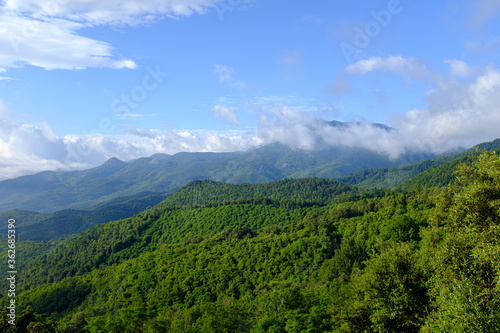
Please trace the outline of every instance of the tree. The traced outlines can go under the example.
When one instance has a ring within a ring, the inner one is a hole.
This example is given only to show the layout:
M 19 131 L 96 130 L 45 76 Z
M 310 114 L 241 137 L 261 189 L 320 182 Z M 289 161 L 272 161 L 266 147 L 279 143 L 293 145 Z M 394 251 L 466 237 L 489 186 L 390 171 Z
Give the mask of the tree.
M 411 243 L 400 243 L 390 242 L 385 244 L 380 254 L 376 255 L 367 261 L 367 265 L 362 274 L 353 278 L 353 298 L 344 316 L 350 331 L 389 332 L 418 332 L 422 324 L 428 302 L 424 274 L 418 265 L 415 253 L 415 245 Z
M 437 201 L 437 214 L 430 228 L 425 231 L 423 239 L 422 257 L 432 276 L 430 284 L 434 310 L 424 328 L 425 332 L 491 332 L 500 330 L 500 163 L 500 159 L 495 153 L 484 152 L 472 166 L 462 165 L 458 167 L 456 182 L 440 195 Z

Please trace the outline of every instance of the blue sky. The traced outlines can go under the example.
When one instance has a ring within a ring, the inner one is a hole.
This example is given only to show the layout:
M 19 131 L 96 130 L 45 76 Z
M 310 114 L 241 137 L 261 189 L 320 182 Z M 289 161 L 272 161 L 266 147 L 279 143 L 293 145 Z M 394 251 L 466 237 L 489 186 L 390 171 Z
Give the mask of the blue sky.
M 172 154 L 181 151 L 237 151 L 276 141 L 306 149 L 316 149 L 319 141 L 334 145 L 362 146 L 394 157 L 409 151 L 430 151 L 440 153 L 499 137 L 500 119 L 500 2 L 493 0 L 445 1 L 438 2 L 427 0 L 340 1 L 180 0 L 129 1 L 0 0 L 0 167 L 3 179 L 44 170 L 72 170 L 95 166 L 114 156 L 124 160 L 160 153 Z M 362 122 L 347 132 L 333 132 L 320 119 Z M 397 129 L 392 134 L 374 132 L 363 122 L 382 122 Z

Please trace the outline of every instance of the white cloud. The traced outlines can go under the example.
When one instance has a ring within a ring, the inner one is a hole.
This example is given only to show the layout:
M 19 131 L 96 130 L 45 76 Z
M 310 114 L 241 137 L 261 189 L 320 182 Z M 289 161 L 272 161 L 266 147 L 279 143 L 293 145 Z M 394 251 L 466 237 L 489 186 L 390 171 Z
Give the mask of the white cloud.
M 118 135 L 105 135 L 101 134 L 57 136 L 47 124 L 23 124 L 15 123 L 6 119 L 2 116 L 0 120 L 0 180 L 12 178 L 47 170 L 78 170 L 90 168 L 101 164 L 111 157 L 116 157 L 123 160 L 128 160 L 160 153 L 174 154 L 180 152 L 222 152 L 247 150 L 263 143 L 261 139 L 256 136 L 254 131 L 228 131 L 224 132 L 197 130 L 178 130 L 162 131 L 151 129 L 140 129 L 128 128 L 126 134 Z M 0 102 L 0 115 L 4 115 L 4 108 Z
M 480 70 L 471 68 L 464 62 L 456 60 L 445 61 L 451 66 L 451 77 L 445 77 L 430 69 L 413 58 L 389 57 L 391 58 L 373 58 L 361 61 L 348 67 L 348 71 L 352 73 L 364 73 L 374 70 L 392 71 L 403 76 L 408 76 L 432 84 L 434 89 L 429 90 L 426 97 L 427 108 L 420 110 L 410 110 L 403 115 L 394 117 L 391 125 L 402 134 L 396 139 L 404 144 L 405 149 L 428 149 L 436 153 L 440 153 L 460 147 L 469 147 L 475 144 L 500 137 L 498 130 L 500 126 L 500 72 L 495 69 L 489 68 Z M 456 77 L 470 77 L 470 82 L 459 81 Z
M 415 79 L 425 83 L 430 78 L 435 78 L 436 73 L 428 68 L 425 64 L 414 58 L 404 58 L 400 56 L 393 56 L 386 58 L 376 57 L 360 60 L 357 62 L 346 67 L 346 71 L 351 74 L 364 74 L 373 71 L 387 71 L 396 73 L 405 77 Z
M 234 108 L 228 107 L 221 105 L 216 105 L 211 109 L 216 118 L 221 118 L 225 119 L 225 123 L 229 125 L 239 126 L 239 121 L 235 111 Z
M 222 65 L 216 64 L 214 67 L 214 71 L 219 77 L 219 81 L 222 82 L 232 79 L 232 77 L 233 69 L 229 67 Z
M 147 1 L 135 0 L 108 0 L 104 1 L 96 0 L 74 0 L 68 1 L 62 0 L 50 0 L 45 2 L 41 2 L 37 0 L 4 0 L 4 10 L 20 13 L 29 13 L 34 17 L 62 17 L 72 21 L 83 22 L 87 22 L 93 25 L 114 24 L 112 25 L 125 24 L 133 25 L 165 17 L 178 17 L 189 16 L 195 14 L 203 14 L 209 9 L 214 7 L 219 0 L 151 0 Z
M 437 89 L 428 94 L 428 110 L 416 110 L 413 117 L 407 117 L 398 123 L 400 127 L 408 129 L 411 134 L 421 138 L 430 138 L 435 141 L 437 146 L 441 147 L 462 145 L 467 146 L 499 137 L 500 119 L 500 72 L 494 69 L 488 69 L 480 73 L 470 83 L 459 83 L 450 79 L 447 85 L 442 85 Z
M 469 67 L 469 65 L 463 61 L 457 60 L 447 60 L 444 62 L 450 65 L 450 73 L 454 76 L 466 78 L 472 76 L 475 72 L 474 68 Z
M 279 142 L 299 149 L 312 150 L 324 149 L 331 146 L 341 146 L 365 148 L 395 158 L 399 157 L 404 152 L 407 147 L 399 140 L 397 131 L 388 131 L 384 129 L 375 127 L 366 121 L 358 122 L 353 122 L 344 128 L 332 126 L 312 113 L 306 113 L 291 109 L 284 105 L 277 105 L 266 110 L 261 116 L 261 123 L 258 132 L 258 136 L 266 143 Z
M 390 57 L 390 58 L 374 58 L 361 61 L 349 67 L 349 73 L 365 73 L 376 70 L 391 71 L 403 76 L 427 82 L 431 87 L 426 96 L 427 108 L 418 110 L 408 110 L 405 114 L 393 116 L 389 125 L 395 129 L 391 131 L 373 127 L 366 122 L 358 123 L 344 129 L 329 126 L 318 118 L 313 113 L 301 112 L 282 105 L 264 108 L 259 135 L 265 142 L 277 141 L 304 149 L 316 149 L 331 145 L 340 145 L 365 148 L 396 158 L 409 153 L 444 153 L 460 148 L 465 148 L 500 137 L 500 71 L 490 68 L 480 70 L 471 68 L 463 61 L 448 61 L 452 68 L 452 76 L 444 76 L 413 58 Z M 468 82 L 458 81 L 457 77 L 469 76 Z
M 276 105 L 265 109 L 260 118 L 260 125 L 258 135 L 265 143 L 279 142 L 290 146 L 309 150 L 318 148 L 318 143 L 320 138 L 316 130 L 324 125 L 314 114 L 302 112 L 292 109 L 284 105 Z
M 100 25 L 132 25 L 152 22 L 167 17 L 181 17 L 204 13 L 215 5 L 219 0 L 157 0 L 149 1 L 129 0 L 125 1 L 119 0 L 98 1 L 94 0 L 78 0 L 72 1 L 50 0 L 44 2 L 31 0 L 5 0 L 0 6 L 0 71 L 10 68 L 28 65 L 49 69 L 82 69 L 92 67 L 106 67 L 118 69 L 125 68 L 136 68 L 135 62 L 130 59 L 117 59 L 113 54 L 113 47 L 107 43 L 79 35 L 78 31 Z
M 389 125 L 395 129 L 390 131 L 372 126 L 366 121 L 355 123 L 345 128 L 333 127 L 318 117 L 319 111 L 311 112 L 299 107 L 306 99 L 310 104 L 313 100 L 292 96 L 255 97 L 251 109 L 260 116 L 259 126 L 254 130 L 215 131 L 197 130 L 179 130 L 161 131 L 153 129 L 142 129 L 128 128 L 125 135 L 70 135 L 58 137 L 47 124 L 20 124 L 9 121 L 6 117 L 10 112 L 0 102 L 0 174 L 3 179 L 44 170 L 71 170 L 87 168 L 98 165 L 112 157 L 128 160 L 157 153 L 198 152 L 225 152 L 246 150 L 259 145 L 279 142 L 293 147 L 305 149 L 320 149 L 330 146 L 362 147 L 395 158 L 410 154 L 431 153 L 443 153 L 462 147 L 467 147 L 500 137 L 500 71 L 494 68 L 476 69 L 467 81 L 460 81 L 454 76 L 438 76 L 434 70 L 427 70 L 432 75 L 431 86 L 426 97 L 427 106 L 422 109 L 414 109 L 393 117 Z M 238 121 L 234 107 L 218 105 L 213 110 L 214 114 L 234 124 Z M 402 67 L 395 66 L 396 71 L 404 75 Z
M 149 153 L 145 156 L 160 152 L 172 154 L 179 152 L 221 152 L 240 151 L 249 149 L 263 143 L 262 140 L 255 136 L 255 131 L 224 131 L 189 130 L 165 131 L 138 129 L 129 129 L 128 133 L 131 135 L 130 140 L 136 143 Z
M 64 169 L 64 156 L 65 144 L 63 140 L 54 134 L 47 124 L 38 124 L 34 125 L 26 124 L 16 124 L 9 121 L 3 117 L 0 120 L 0 152 L 1 162 L 0 167 L 2 179 L 10 178 L 39 171 L 60 169 Z M 71 163 L 66 166 L 66 169 L 76 169 L 90 166 L 90 164 L 82 163 Z
M 109 44 L 77 35 L 76 31 L 84 27 L 83 24 L 56 19 L 42 21 L 11 15 L 0 14 L 0 68 L 4 69 L 29 65 L 40 67 L 46 69 L 81 69 L 89 67 L 135 68 L 136 64 L 130 60 L 117 60 L 112 58 L 112 48 Z
M 230 86 L 240 89 L 242 89 L 246 88 L 246 84 L 244 81 L 238 80 L 233 77 L 234 72 L 233 68 L 226 66 L 218 64 L 214 64 L 214 73 L 218 75 L 220 83 L 221 82 L 222 83 L 226 81 L 228 82 Z

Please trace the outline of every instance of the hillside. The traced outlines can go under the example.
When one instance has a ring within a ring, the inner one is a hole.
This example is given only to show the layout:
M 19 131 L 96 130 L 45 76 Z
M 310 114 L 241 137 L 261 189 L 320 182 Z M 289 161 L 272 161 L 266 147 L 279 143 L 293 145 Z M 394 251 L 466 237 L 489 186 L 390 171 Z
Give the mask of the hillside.
M 448 181 L 452 179 L 449 171 L 455 167 L 460 163 L 470 163 L 474 159 L 470 155 L 478 156 L 481 151 L 500 150 L 500 138 L 493 141 L 480 144 L 462 152 L 457 153 L 424 160 L 398 167 L 359 170 L 338 178 L 341 182 L 366 188 L 382 187 L 394 187 L 403 183 L 425 171 L 446 164 L 446 172 L 441 168 L 435 171 L 443 174 L 450 174 Z M 440 184 L 430 184 L 431 186 L 444 185 L 448 185 L 447 180 Z
M 129 217 L 157 204 L 171 194 L 176 193 L 163 203 L 163 207 L 199 206 L 233 200 L 242 200 L 250 198 L 264 197 L 282 201 L 283 195 L 271 186 L 278 183 L 267 183 L 263 186 L 258 186 L 248 183 L 242 184 L 238 187 L 227 186 L 229 184 L 207 180 L 195 181 L 178 192 L 172 191 L 168 193 L 142 192 L 122 197 L 117 197 L 82 210 L 66 209 L 52 213 L 40 213 L 17 210 L 0 213 L 6 219 L 14 216 L 19 222 L 19 234 L 28 240 L 45 241 L 80 233 L 97 224 Z M 401 188 L 410 189 L 416 184 L 425 187 L 445 186 L 453 180 L 452 170 L 460 163 L 471 163 L 481 149 L 496 149 L 500 144 L 500 139 L 489 143 L 485 143 L 463 152 L 422 161 L 397 168 L 389 168 L 361 170 L 340 178 L 341 181 L 364 187 L 391 187 L 397 185 Z M 290 151 L 285 157 L 279 158 L 279 152 L 283 147 L 276 145 L 263 148 L 267 153 L 257 153 L 254 159 L 263 165 L 271 159 L 274 164 L 293 160 L 300 161 L 303 157 L 297 158 L 306 151 Z M 124 170 L 128 165 L 113 158 L 106 164 L 98 168 L 83 173 L 82 177 L 88 180 L 96 176 L 105 176 L 114 175 L 117 170 L 126 174 L 133 172 Z M 335 189 L 322 189 L 320 194 L 296 192 L 292 200 L 300 202 L 306 198 L 310 204 L 326 204 L 321 198 L 327 194 L 336 195 Z M 328 164 L 320 163 L 321 167 L 316 167 L 302 173 L 294 173 L 298 178 L 321 168 L 328 168 Z M 170 158 L 166 155 L 153 155 L 149 161 L 164 161 Z M 143 166 L 148 159 L 140 159 L 138 169 L 144 170 Z M 73 192 L 80 188 L 74 177 L 70 177 L 71 182 L 77 184 Z M 295 165 L 287 165 L 292 171 L 299 168 Z M 314 157 L 313 152 L 307 152 L 310 157 Z M 148 178 L 144 173 L 137 176 Z M 252 169 L 252 163 L 246 167 Z M 236 160 L 233 164 L 240 165 Z M 5 227 L 0 232 L 5 233 Z M 189 190 L 196 190 L 192 194 Z M 188 153 L 184 158 L 189 158 Z M 338 188 L 340 183 L 335 183 Z
M 31 260 L 18 275 L 19 327 L 49 331 L 116 332 L 357 332 L 412 332 L 461 331 L 490 332 L 500 329 L 499 296 L 497 287 L 500 252 L 497 245 L 500 195 L 500 157 L 493 153 L 484 153 L 470 165 L 458 166 L 457 180 L 452 187 L 390 191 L 356 190 L 330 180 L 314 179 L 289 180 L 255 186 L 222 184 L 209 181 L 194 182 L 156 207 L 130 218 L 97 226 L 57 245 L 46 254 Z M 4 311 L 0 316 L 0 327 L 10 333 L 6 315 Z M 185 204 L 199 197 L 194 205 Z
M 294 180 L 288 179 L 271 183 L 231 185 L 224 183 L 207 180 L 201 181 L 195 181 L 187 185 L 173 195 L 150 192 L 139 193 L 132 196 L 120 197 L 84 210 L 73 210 L 69 209 L 47 214 L 16 210 L 0 213 L 0 218 L 7 220 L 14 217 L 17 221 L 17 234 L 25 240 L 42 241 L 48 241 L 77 234 L 87 230 L 95 225 L 130 217 L 154 206 L 171 208 L 190 207 L 198 207 L 214 205 L 218 206 L 230 203 L 238 203 L 251 202 L 265 198 L 268 203 L 275 202 L 282 206 L 303 206 L 324 205 L 329 202 L 331 197 L 347 193 L 355 193 L 356 189 L 351 186 L 334 181 L 307 178 Z M 0 229 L 0 234 L 7 235 L 7 225 Z
M 328 204 L 332 199 L 340 195 L 348 193 L 356 193 L 357 189 L 355 187 L 332 180 L 317 178 L 289 178 L 282 180 L 269 183 L 251 184 L 231 184 L 207 180 L 191 182 L 180 190 L 170 196 L 158 205 L 158 207 L 198 207 L 230 203 L 247 202 L 261 199 L 265 199 L 269 202 L 275 202 L 281 205 L 292 204 L 298 204 L 307 206 L 318 205 L 320 206 Z
M 258 231 L 270 225 L 281 226 L 300 221 L 309 211 L 319 211 L 333 199 L 344 194 L 354 195 L 350 186 L 330 180 L 320 179 L 297 179 L 280 181 L 268 184 L 246 185 L 231 185 L 207 181 L 191 183 L 183 189 L 158 205 L 130 218 L 99 225 L 68 240 L 56 248 L 48 255 L 29 264 L 20 275 L 20 279 L 27 282 L 41 279 L 47 282 L 57 281 L 64 277 L 75 273 L 74 268 L 78 265 L 77 274 L 86 273 L 103 265 L 110 265 L 136 256 L 141 253 L 156 250 L 160 244 L 172 244 L 187 239 L 222 231 L 227 228 L 250 227 Z M 214 193 L 215 187 L 224 188 L 231 188 L 232 199 L 221 201 L 213 206 L 215 196 L 206 196 L 202 193 Z M 38 267 L 53 267 L 57 266 L 50 275 Z M 185 202 L 196 202 L 196 196 L 200 205 L 186 205 Z M 371 196 L 366 192 L 365 197 Z
M 90 207 L 86 210 L 78 210 L 68 209 L 46 214 L 27 211 L 15 210 L 0 213 L 0 219 L 5 221 L 11 218 L 15 218 L 17 222 L 16 229 L 18 236 L 26 240 L 43 241 L 47 241 L 80 233 L 92 227 L 96 224 L 100 224 L 115 220 L 127 218 L 144 211 L 146 208 L 154 206 L 166 198 L 169 194 L 164 194 L 149 192 L 126 197 L 120 197 L 93 207 Z M 3 224 L 0 228 L 0 234 L 7 235 L 7 225 Z

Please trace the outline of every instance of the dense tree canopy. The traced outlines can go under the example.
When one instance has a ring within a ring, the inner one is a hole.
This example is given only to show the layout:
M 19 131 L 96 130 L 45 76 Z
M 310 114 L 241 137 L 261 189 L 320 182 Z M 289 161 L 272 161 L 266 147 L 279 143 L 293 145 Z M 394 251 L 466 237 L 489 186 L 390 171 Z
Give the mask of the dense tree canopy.
M 500 158 L 494 153 L 484 153 L 472 163 L 459 165 L 456 173 L 443 175 L 456 181 L 444 188 L 413 185 L 412 189 L 361 191 L 319 179 L 289 180 L 267 185 L 229 185 L 206 181 L 192 183 L 165 202 L 134 217 L 97 226 L 56 246 L 48 252 L 32 260 L 19 274 L 18 327 L 8 326 L 7 311 L 0 314 L 0 327 L 7 332 L 183 332 L 492 332 L 500 329 Z

